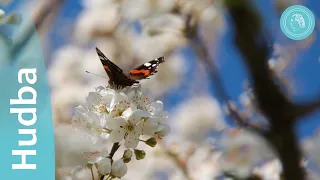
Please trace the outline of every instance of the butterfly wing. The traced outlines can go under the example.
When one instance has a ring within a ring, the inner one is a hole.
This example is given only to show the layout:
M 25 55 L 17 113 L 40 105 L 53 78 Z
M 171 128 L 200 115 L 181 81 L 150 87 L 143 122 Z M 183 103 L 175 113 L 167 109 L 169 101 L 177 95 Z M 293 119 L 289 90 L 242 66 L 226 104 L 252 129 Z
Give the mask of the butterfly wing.
M 105 70 L 109 76 L 110 78 L 110 75 L 115 74 L 122 74 L 123 72 L 121 68 L 120 68 L 109 60 L 97 47 L 96 49 L 97 53 L 103 66 Z
M 130 86 L 138 82 L 132 79 L 131 79 L 124 74 L 122 69 L 120 68 L 112 62 L 97 48 L 96 49 L 97 53 L 103 66 L 109 77 L 109 84 L 112 86 L 119 88 L 121 88 L 126 86 Z
M 138 80 L 145 79 L 154 74 L 157 72 L 157 69 L 160 64 L 164 62 L 164 57 L 160 57 L 156 59 L 155 59 L 144 64 L 130 71 L 129 75 L 131 79 Z

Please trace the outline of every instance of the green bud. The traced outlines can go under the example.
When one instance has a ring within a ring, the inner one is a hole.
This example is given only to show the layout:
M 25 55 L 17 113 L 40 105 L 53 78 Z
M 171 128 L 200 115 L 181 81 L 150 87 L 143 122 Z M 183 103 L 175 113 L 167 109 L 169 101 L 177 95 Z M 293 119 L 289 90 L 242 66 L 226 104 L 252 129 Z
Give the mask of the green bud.
M 144 158 L 146 154 L 143 150 L 140 150 L 134 149 L 134 153 L 136 157 L 137 160 L 145 159 Z
M 124 163 L 129 163 L 131 160 L 131 158 L 125 158 L 123 159 Z
M 132 151 L 128 149 L 126 150 L 125 150 L 123 155 L 123 159 L 127 159 L 132 157 Z
M 1 15 L 3 16 L 0 18 L 0 24 L 19 24 L 21 22 L 21 18 L 19 17 L 20 16 L 14 13 L 10 13 L 12 14 L 9 14 L 6 16 Z
M 13 14 L 9 14 L 6 18 L 7 18 L 7 23 L 10 24 L 20 24 L 21 23 L 21 19 L 19 15 L 14 13 L 11 13 Z
M 157 140 L 153 137 L 151 138 L 150 138 L 144 142 L 146 143 L 146 144 L 152 147 L 155 147 L 157 143 Z

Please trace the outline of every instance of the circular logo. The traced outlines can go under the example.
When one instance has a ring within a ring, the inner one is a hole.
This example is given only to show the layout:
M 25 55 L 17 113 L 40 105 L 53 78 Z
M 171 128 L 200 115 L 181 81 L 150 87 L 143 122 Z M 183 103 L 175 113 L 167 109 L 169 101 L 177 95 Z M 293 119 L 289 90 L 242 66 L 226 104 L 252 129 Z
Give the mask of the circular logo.
M 295 40 L 302 40 L 308 37 L 313 31 L 315 27 L 315 18 L 313 14 L 309 9 L 304 6 L 300 5 L 294 5 L 289 7 L 285 10 L 281 16 L 280 22 L 280 26 L 283 33 L 289 38 Z

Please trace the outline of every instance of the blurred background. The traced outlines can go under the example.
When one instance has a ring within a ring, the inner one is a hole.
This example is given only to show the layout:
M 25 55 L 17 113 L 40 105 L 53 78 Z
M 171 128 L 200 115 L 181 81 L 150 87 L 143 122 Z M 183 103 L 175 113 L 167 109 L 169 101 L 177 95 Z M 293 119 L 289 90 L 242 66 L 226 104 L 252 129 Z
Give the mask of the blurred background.
M 227 179 L 228 172 L 232 172 L 239 177 L 248 177 L 272 180 L 281 179 L 281 164 L 265 141 L 251 132 L 238 127 L 230 115 L 230 107 L 241 115 L 249 118 L 250 123 L 263 128 L 269 128 L 268 120 L 261 115 L 255 104 L 245 62 L 233 40 L 234 36 L 234 29 L 227 12 L 221 0 L 37 0 L 24 1 L 20 0 L 0 0 L 4 13 L 1 24 L 11 24 L 13 12 L 24 18 L 23 13 L 31 13 L 43 48 L 51 91 L 51 98 L 56 138 L 56 179 L 71 179 L 71 170 L 76 167 L 77 158 L 69 155 L 78 151 L 77 146 L 82 143 L 72 131 L 70 123 L 75 107 L 84 103 L 86 94 L 98 86 L 107 85 L 107 79 L 88 74 L 87 71 L 107 77 L 95 50 L 96 46 L 111 60 L 125 71 L 164 55 L 167 61 L 159 66 L 159 72 L 147 80 L 142 81 L 142 88 L 164 103 L 164 109 L 169 112 L 169 123 L 172 129 L 170 136 L 164 141 L 162 146 L 150 150 L 144 160 L 130 163 L 127 175 L 121 179 L 137 180 L 144 179 L 164 180 L 189 179 L 198 180 Z M 313 100 L 320 92 L 320 59 L 319 21 L 316 19 L 316 27 L 313 34 L 303 41 L 293 41 L 284 36 L 279 25 L 280 14 L 290 5 L 297 4 L 305 5 L 313 12 L 316 18 L 320 15 L 320 2 L 309 0 L 263 0 L 252 1 L 262 17 L 265 32 L 269 33 L 268 46 L 271 51 L 268 63 L 270 69 L 281 81 L 287 90 L 286 94 L 296 102 L 307 102 Z M 317 132 L 319 128 L 319 114 L 313 113 L 296 124 L 295 131 L 305 156 L 302 164 L 308 169 L 309 179 L 319 179 L 319 157 L 320 143 Z M 228 101 L 222 97 L 209 73 L 204 60 L 208 55 L 215 65 L 214 69 L 219 75 L 219 80 L 229 97 Z M 199 48 L 192 43 L 194 39 L 187 34 L 191 29 L 196 30 L 202 44 Z M 90 172 L 80 171 L 73 179 L 91 179 Z

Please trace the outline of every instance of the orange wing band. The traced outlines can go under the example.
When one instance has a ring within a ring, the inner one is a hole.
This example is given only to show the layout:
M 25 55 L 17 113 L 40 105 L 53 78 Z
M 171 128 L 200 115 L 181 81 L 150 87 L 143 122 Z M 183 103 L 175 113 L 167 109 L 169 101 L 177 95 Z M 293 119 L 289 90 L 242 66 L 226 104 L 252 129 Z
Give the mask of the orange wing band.
M 134 74 L 138 74 L 142 73 L 146 76 L 150 74 L 150 71 L 148 70 L 133 70 L 129 73 Z

